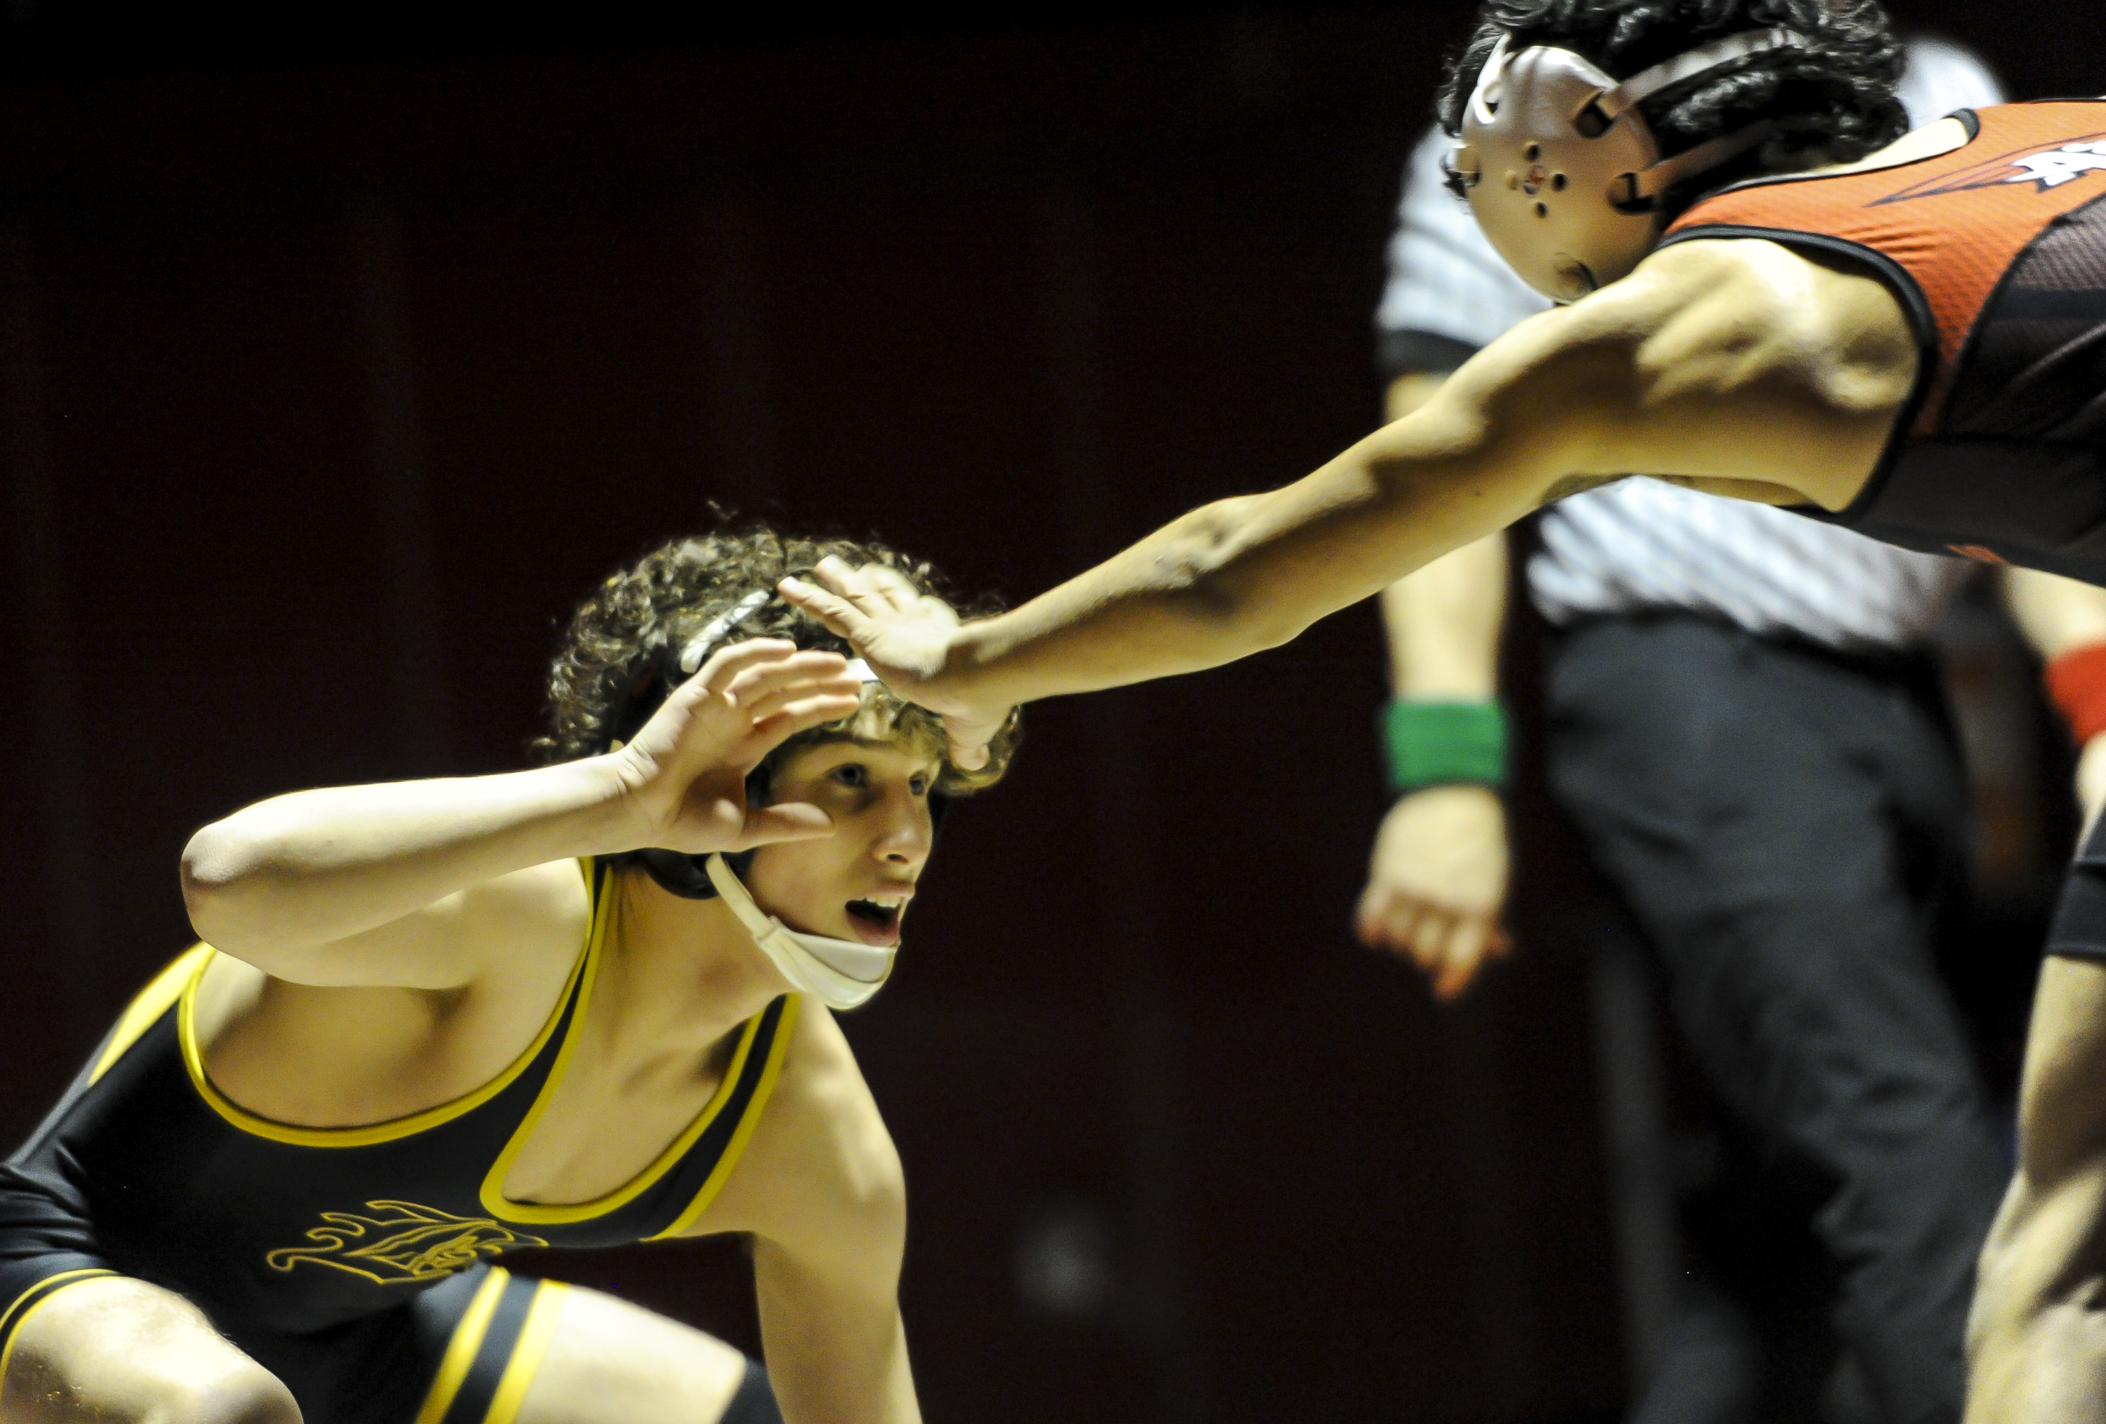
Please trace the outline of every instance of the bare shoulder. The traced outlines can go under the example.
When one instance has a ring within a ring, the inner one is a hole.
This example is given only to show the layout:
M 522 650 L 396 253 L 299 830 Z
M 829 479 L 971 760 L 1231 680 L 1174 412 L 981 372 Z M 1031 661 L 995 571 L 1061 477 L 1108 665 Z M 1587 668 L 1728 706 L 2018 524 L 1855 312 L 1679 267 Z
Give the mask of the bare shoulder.
M 1474 399 L 1491 423 L 1526 430 L 1533 441 L 1556 452 L 1545 500 L 1625 474 L 1648 474 L 1722 494 L 1774 503 L 1848 504 L 1876 466 L 1917 378 L 1920 348 L 1901 299 L 1868 269 L 1841 258 L 1820 261 L 1766 239 L 1699 239 L 1660 249 L 1625 278 L 1571 305 L 1529 319 L 1493 343 L 1457 373 L 1458 395 Z
M 779 1241 L 805 1243 L 898 1236 L 904 1224 L 904 1176 L 899 1156 L 844 1034 L 828 1010 L 807 998 L 800 1002 L 781 1074 L 742 1157 L 717 1200 L 698 1222 L 695 1234 L 748 1230 Z
M 580 954 L 589 928 L 590 900 L 575 862 L 527 869 L 455 894 L 402 920 L 327 946 L 328 956 L 310 955 L 266 970 L 224 954 L 213 959 L 196 987 L 191 1028 L 213 1082 L 235 1102 L 266 1117 L 314 1127 L 350 1126 L 405 1116 L 470 1091 L 503 1071 L 548 1019 Z
M 1620 400 L 1652 403 L 1684 393 L 1728 394 L 1779 379 L 1812 386 L 1839 404 L 1892 408 L 1905 400 L 1917 365 L 1918 345 L 1903 303 L 1872 270 L 1841 257 L 1817 259 L 1766 239 L 1698 239 L 1659 249 L 1631 275 L 1575 303 L 1552 309 L 1517 324 L 1464 364 L 1430 406 L 1456 398 L 1495 410 L 1510 395 L 1538 406 L 1549 395 L 1596 405 Z
M 1791 371 L 1842 403 L 1890 408 L 1906 400 L 1919 360 L 1919 343 L 1903 301 L 1871 267 L 1840 255 L 1813 254 L 1762 238 L 1718 238 L 1682 242 L 1656 252 L 1629 278 L 1580 304 L 1578 309 L 1596 320 L 1641 322 L 1648 330 L 1641 360 L 1659 371 L 1700 369 L 1719 363 Z

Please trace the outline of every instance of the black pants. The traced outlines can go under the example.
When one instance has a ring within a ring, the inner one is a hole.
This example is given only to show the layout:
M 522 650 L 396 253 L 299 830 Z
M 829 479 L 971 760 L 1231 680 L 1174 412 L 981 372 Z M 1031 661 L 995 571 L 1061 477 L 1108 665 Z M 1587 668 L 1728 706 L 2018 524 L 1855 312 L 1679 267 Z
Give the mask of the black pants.
M 1965 841 L 1965 792 L 1933 686 L 1906 663 L 1847 659 L 1756 637 L 1691 617 L 1669 615 L 1588 622 L 1560 636 L 1547 672 L 1549 770 L 1556 793 L 1657 955 L 1674 1020 L 1737 1131 L 1755 1148 L 1776 1197 L 1801 1201 L 1832 1270 L 1834 1333 L 1885 1424 L 1957 1421 L 1964 1398 L 1963 1334 L 1976 1256 L 2006 1179 L 1955 1012 L 1935 973 L 1929 941 L 1933 907 Z M 1716 1269 L 1698 1253 L 1686 1317 L 1636 1418 L 1711 1423 L 1819 1417 L 1764 1355 L 1763 1302 L 1743 1269 Z M 1718 1311 L 1738 1312 L 1751 1328 L 1720 1330 Z

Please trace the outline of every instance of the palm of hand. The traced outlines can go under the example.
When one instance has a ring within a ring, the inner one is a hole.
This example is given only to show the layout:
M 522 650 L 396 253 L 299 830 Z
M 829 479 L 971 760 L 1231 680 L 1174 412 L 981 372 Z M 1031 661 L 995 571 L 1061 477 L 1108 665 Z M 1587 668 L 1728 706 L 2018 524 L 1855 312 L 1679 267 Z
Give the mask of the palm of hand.
M 657 834 L 653 844 L 695 855 L 725 848 L 737 840 L 746 818 L 745 777 L 765 754 L 741 743 L 752 743 L 751 721 L 722 694 L 704 693 L 683 707 L 678 694 L 639 732 L 629 751 L 646 767 L 637 800 Z
M 797 732 L 850 715 L 860 706 L 860 686 L 838 654 L 798 650 L 784 640 L 756 640 L 719 651 L 691 680 L 675 690 L 618 756 L 621 775 L 646 844 L 693 854 L 742 849 L 772 841 L 826 833 L 831 823 L 816 805 L 790 803 L 754 808 L 746 799 L 745 778 L 773 750 Z

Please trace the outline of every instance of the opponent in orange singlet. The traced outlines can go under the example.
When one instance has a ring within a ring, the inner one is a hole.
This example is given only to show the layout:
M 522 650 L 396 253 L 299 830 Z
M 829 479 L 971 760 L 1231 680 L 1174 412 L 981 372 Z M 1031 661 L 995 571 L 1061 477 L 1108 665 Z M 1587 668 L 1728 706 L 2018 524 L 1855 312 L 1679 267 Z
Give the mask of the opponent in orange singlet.
M 1907 134 L 1894 90 L 1901 50 L 1870 0 L 1490 0 L 1441 100 L 1456 185 L 1509 265 L 1561 306 L 1516 326 L 1459 369 L 1428 404 L 1285 488 L 1207 505 L 1011 614 L 958 626 L 895 605 L 884 573 L 831 564 L 785 590 L 853 643 L 891 687 L 944 714 L 966 761 L 1014 703 L 1206 668 L 1288 641 L 1315 620 L 1563 495 L 1639 472 L 1714 493 L 1780 505 L 1898 542 L 2106 582 L 2106 145 L 2106 102 L 2050 102 L 1962 113 Z M 2024 1091 L 2022 1162 L 1985 1255 L 1973 1318 L 1969 1419 L 2067 1424 L 2106 1418 L 2106 1091 L 2106 844 L 2094 837 L 2073 874 L 2043 974 Z M 2051 647 L 2106 641 L 2106 595 L 2072 584 L 2033 612 Z

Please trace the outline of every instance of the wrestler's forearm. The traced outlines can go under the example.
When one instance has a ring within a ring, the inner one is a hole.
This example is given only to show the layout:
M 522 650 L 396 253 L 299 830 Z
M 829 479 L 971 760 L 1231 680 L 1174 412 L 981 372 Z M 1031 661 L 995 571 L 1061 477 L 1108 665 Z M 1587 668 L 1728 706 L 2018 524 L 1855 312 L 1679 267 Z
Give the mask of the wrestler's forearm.
M 1420 417 L 1372 435 L 1306 479 L 1268 494 L 1225 500 L 1195 510 L 1102 564 L 1009 613 L 963 626 L 953 641 L 945 675 L 979 702 L 1011 703 L 1105 688 L 1214 667 L 1287 642 L 1320 618 L 1362 599 L 1438 556 L 1493 532 L 1532 508 L 1548 480 L 1536 460 L 1505 457 L 1470 442 L 1442 442 L 1442 426 Z
M 230 952 L 261 943 L 283 952 L 329 943 L 391 922 L 458 891 L 540 863 L 634 848 L 639 832 L 621 777 L 605 758 L 586 759 L 519 773 L 308 790 L 261 801 L 196 832 L 183 852 L 182 885 L 193 926 L 204 939 Z

